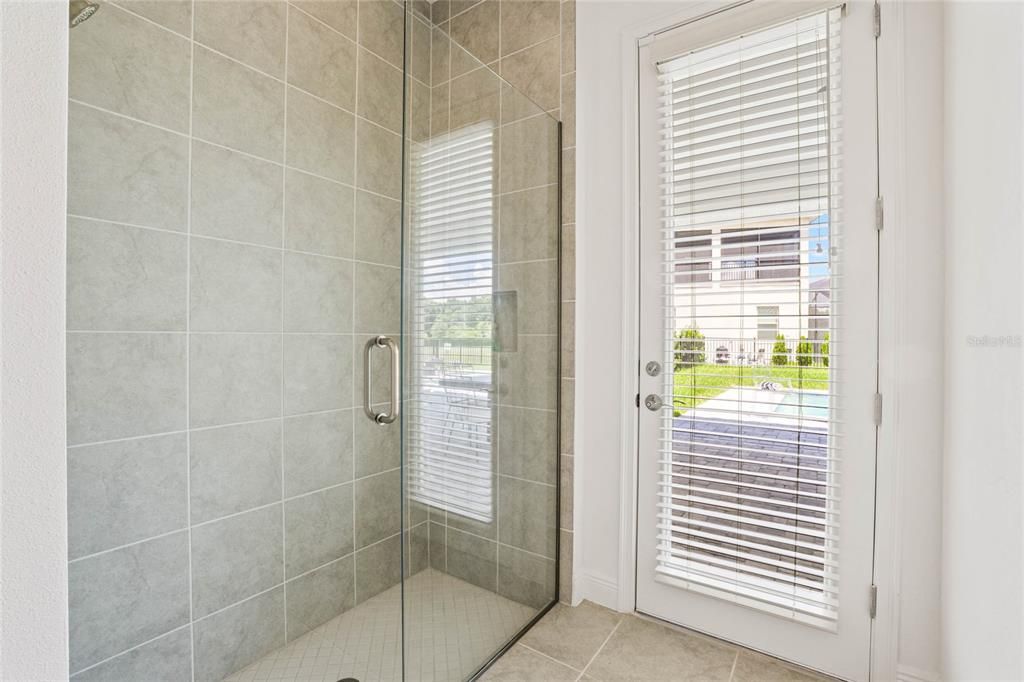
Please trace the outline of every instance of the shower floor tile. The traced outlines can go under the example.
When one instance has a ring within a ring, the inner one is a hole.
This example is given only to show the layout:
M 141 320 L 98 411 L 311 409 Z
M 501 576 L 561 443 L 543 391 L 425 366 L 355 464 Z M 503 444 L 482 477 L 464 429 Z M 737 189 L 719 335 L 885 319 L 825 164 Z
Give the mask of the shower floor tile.
M 536 610 L 432 569 L 426 569 L 406 580 L 407 679 L 419 682 L 445 682 L 465 679 L 536 614 Z M 322 625 L 228 678 L 226 682 L 334 682 L 347 677 L 364 682 L 398 682 L 401 678 L 401 586 L 397 585 Z

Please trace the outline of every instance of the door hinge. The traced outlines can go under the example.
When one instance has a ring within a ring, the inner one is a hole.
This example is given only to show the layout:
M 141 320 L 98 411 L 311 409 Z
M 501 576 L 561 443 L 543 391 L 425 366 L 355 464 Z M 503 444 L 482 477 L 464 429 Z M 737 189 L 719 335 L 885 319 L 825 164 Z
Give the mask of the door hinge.
M 873 9 L 873 26 L 874 36 L 876 39 L 880 37 L 881 33 L 881 4 L 876 0 Z
M 873 584 L 870 585 L 869 600 L 869 614 L 871 619 L 875 618 L 877 614 L 877 586 Z
M 884 201 L 882 196 L 877 196 L 875 204 L 875 223 L 876 231 L 882 231 L 884 224 Z
M 880 426 L 882 422 L 882 408 L 883 402 L 882 394 L 877 392 L 874 394 L 873 415 L 875 426 Z
M 635 405 L 638 409 L 640 406 L 640 395 L 638 392 L 635 397 Z

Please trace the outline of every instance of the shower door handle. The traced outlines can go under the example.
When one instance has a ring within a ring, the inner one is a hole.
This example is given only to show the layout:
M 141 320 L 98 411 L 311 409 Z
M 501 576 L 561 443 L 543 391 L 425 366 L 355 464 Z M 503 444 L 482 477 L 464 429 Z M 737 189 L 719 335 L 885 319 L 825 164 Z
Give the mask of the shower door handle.
M 381 335 L 368 340 L 364 349 L 364 411 L 369 418 L 376 423 L 382 425 L 393 423 L 398 417 L 400 413 L 399 388 L 400 378 L 400 363 L 398 345 L 391 337 Z M 391 391 L 389 411 L 378 413 L 374 411 L 372 405 L 371 366 L 372 352 L 374 348 L 388 348 L 391 364 Z

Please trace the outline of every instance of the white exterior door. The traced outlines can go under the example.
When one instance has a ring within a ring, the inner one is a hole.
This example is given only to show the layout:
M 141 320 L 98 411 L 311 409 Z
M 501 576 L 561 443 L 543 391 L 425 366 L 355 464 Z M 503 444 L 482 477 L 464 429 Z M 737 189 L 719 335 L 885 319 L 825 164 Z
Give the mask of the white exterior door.
M 875 223 L 877 178 L 874 10 L 872 4 L 776 3 L 756 0 L 651 36 L 640 48 L 641 249 L 637 565 L 637 610 L 849 680 L 867 680 L 869 671 L 876 442 L 878 239 Z

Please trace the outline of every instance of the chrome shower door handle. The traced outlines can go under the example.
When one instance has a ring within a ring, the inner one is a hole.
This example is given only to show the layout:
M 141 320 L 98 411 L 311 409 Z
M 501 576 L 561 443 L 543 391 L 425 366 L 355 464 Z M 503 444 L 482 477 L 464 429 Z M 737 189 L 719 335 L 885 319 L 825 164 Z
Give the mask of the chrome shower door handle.
M 364 349 L 364 411 L 369 418 L 376 423 L 382 425 L 393 423 L 398 417 L 400 413 L 399 388 L 400 378 L 400 364 L 398 345 L 391 337 L 381 335 L 368 340 Z M 371 368 L 372 352 L 374 348 L 388 348 L 391 364 L 391 391 L 389 411 L 377 413 L 373 410 L 372 403 Z

